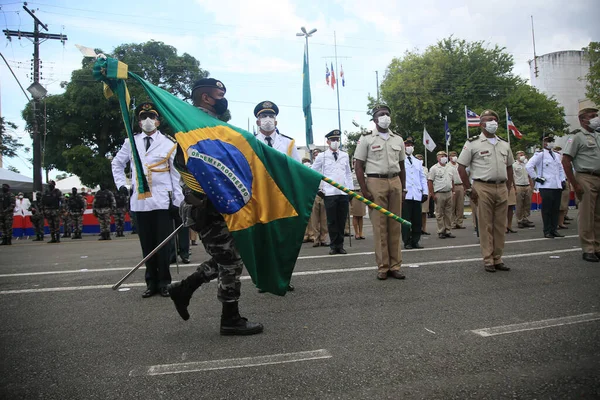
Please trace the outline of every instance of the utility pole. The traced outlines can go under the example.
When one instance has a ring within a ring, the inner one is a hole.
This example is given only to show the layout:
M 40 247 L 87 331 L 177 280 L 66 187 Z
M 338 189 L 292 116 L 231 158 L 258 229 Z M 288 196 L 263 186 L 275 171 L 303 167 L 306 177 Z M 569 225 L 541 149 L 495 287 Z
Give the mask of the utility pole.
M 380 101 L 379 86 L 378 71 L 375 71 L 376 75 L 376 79 L 377 95 L 377 102 L 379 102 Z
M 49 28 L 39 20 L 32 10 L 27 9 L 27 2 L 22 8 L 34 19 L 34 28 L 33 32 L 26 32 L 10 30 L 2 30 L 10 41 L 11 37 L 26 38 L 31 38 L 34 45 L 33 60 L 33 83 L 28 89 L 32 95 L 33 99 L 32 105 L 33 115 L 33 191 L 42 191 L 42 170 L 41 143 L 38 123 L 37 112 L 39 108 L 39 100 L 46 94 L 46 90 L 39 84 L 40 76 L 40 69 L 39 48 L 42 38 L 44 41 L 49 39 L 60 40 L 63 44 L 67 40 L 67 36 L 62 34 L 53 34 L 40 32 L 40 25 L 46 32 Z

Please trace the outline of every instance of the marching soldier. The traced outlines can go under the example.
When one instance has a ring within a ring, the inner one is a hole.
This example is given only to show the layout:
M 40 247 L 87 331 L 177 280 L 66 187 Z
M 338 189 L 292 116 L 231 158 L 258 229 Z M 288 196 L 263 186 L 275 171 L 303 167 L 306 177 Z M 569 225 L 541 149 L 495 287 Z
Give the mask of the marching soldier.
M 12 237 L 12 233 L 13 217 L 14 211 L 16 204 L 16 199 L 14 194 L 10 192 L 10 186 L 7 184 L 2 184 L 2 192 L 0 195 L 0 229 L 2 232 L 2 241 L 0 245 L 11 245 Z
M 51 236 L 51 240 L 47 243 L 60 243 L 60 221 L 59 214 L 61 206 L 61 200 L 62 194 L 59 189 L 56 188 L 56 184 L 54 180 L 48 181 L 48 187 L 42 197 L 43 214 L 48 222 Z
M 378 105 L 373 108 L 372 113 L 376 128 L 362 135 L 358 142 L 354 156 L 356 160 L 355 165 L 357 178 L 364 197 L 387 209 L 397 215 L 401 215 L 402 201 L 404 197 L 405 177 L 404 161 L 406 157 L 403 138 L 389 129 L 391 122 L 391 109 L 386 105 Z M 370 208 L 369 213 L 373 226 L 376 260 L 378 268 L 377 279 L 384 280 L 390 276 L 396 279 L 406 279 L 400 271 L 402 260 L 400 243 L 401 233 L 401 224 Z
M 42 206 L 42 193 L 38 191 L 39 192 L 35 192 L 35 199 L 31 204 L 30 208 L 31 216 L 31 220 L 36 236 L 36 238 L 32 241 L 44 241 L 44 218 Z
M 114 213 L 116 233 L 116 237 L 124 237 L 124 228 L 125 218 L 127 211 L 129 201 L 128 190 L 127 188 L 122 188 L 117 191 L 115 195 L 116 207 Z
M 458 167 L 457 158 L 458 155 L 456 151 L 449 151 L 449 166 L 455 169 L 455 173 L 453 175 L 452 206 L 451 226 L 456 229 L 466 229 L 463 225 L 464 215 L 464 190 L 461 179 L 457 171 Z
M 508 200 L 508 188 L 512 186 L 513 178 L 513 172 L 512 167 L 514 160 L 511 149 L 507 142 L 495 135 L 498 127 L 498 114 L 491 110 L 485 110 L 481 115 L 480 124 L 481 134 L 470 138 L 465 144 L 458 159 L 459 166 L 458 171 L 461 177 L 466 193 L 477 206 L 477 219 L 480 237 L 480 247 L 482 252 L 484 267 L 487 272 L 506 271 L 511 270 L 502 262 L 502 257 L 505 241 Z M 473 183 L 472 188 L 466 168 L 470 168 L 470 173 Z
M 86 202 L 81 194 L 77 193 L 77 188 L 73 187 L 71 195 L 68 200 L 68 206 L 69 212 L 73 225 L 73 239 L 82 239 L 83 219 L 83 215 L 86 208 Z
M 428 180 L 429 192 L 431 193 L 435 203 L 435 212 L 437 223 L 437 231 L 439 239 L 454 238 L 457 237 L 451 233 L 453 213 L 453 207 L 452 207 L 455 177 L 457 170 L 448 163 L 448 158 L 445 151 L 439 151 L 437 154 L 438 163 L 433 165 L 430 170 L 428 176 Z
M 93 203 L 93 213 L 99 221 L 101 236 L 99 240 L 111 240 L 110 234 L 111 216 L 112 210 L 115 209 L 116 205 L 115 199 L 113 193 L 107 189 L 102 184 L 100 189 L 95 195 Z
M 536 226 L 527 218 L 530 216 L 532 190 L 533 186 L 532 181 L 527 172 L 526 167 L 527 159 L 524 151 L 516 151 L 517 160 L 513 164 L 514 183 L 516 188 L 516 211 L 518 228 L 527 228 Z
M 135 183 L 132 187 L 132 195 L 130 201 L 130 206 L 135 215 L 139 238 L 144 258 L 151 252 L 173 232 L 173 226 L 169 210 L 171 206 L 169 192 L 173 193 L 175 204 L 180 204 L 183 200 L 183 195 L 179 184 L 180 176 L 173 164 L 176 148 L 176 142 L 171 138 L 161 133 L 158 129 L 160 125 L 159 114 L 153 103 L 142 103 L 137 110 L 139 126 L 143 132 L 134 136 L 136 147 L 143 166 L 143 172 L 151 189 L 152 197 L 142 198 L 137 197 Z M 163 297 L 169 297 L 167 286 L 171 283 L 170 264 L 170 246 L 164 246 L 152 257 L 146 263 L 146 272 L 145 277 L 147 288 L 141 297 L 146 298 L 159 294 Z M 129 162 L 132 176 L 137 174 L 130 143 L 127 138 L 122 147 L 112 161 L 112 171 L 116 187 L 121 191 L 126 190 L 125 168 Z M 114 198 L 110 192 L 112 202 Z M 110 207 L 115 207 L 114 202 Z

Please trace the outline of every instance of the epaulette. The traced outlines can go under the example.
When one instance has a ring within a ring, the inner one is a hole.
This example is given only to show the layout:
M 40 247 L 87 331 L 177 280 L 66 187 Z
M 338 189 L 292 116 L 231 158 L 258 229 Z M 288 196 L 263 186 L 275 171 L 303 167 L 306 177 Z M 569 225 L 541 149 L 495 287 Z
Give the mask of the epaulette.
M 373 132 L 367 130 L 363 132 L 362 135 L 363 136 L 371 135 L 372 133 Z
M 177 143 L 176 139 L 173 137 L 167 134 L 165 134 L 163 135 L 174 143 Z
M 467 139 L 469 140 L 467 141 L 472 142 L 478 138 L 480 137 L 478 136 L 472 136 Z
M 279 135 L 290 140 L 295 140 L 295 139 L 286 135 L 279 133 Z

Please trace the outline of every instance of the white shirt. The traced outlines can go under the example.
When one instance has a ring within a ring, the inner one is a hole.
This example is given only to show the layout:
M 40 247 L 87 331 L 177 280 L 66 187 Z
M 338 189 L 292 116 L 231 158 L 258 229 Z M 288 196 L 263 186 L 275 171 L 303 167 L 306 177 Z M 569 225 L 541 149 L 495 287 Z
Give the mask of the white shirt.
M 404 165 L 405 166 L 406 182 L 406 188 L 407 192 L 405 198 L 407 200 L 414 200 L 421 201 L 423 195 L 428 195 L 428 189 L 427 180 L 424 172 L 423 163 L 412 155 L 407 155 Z
M 23 199 L 16 198 L 16 204 L 14 210 L 14 215 L 17 216 L 25 216 L 32 215 L 30 210 L 29 209 L 31 205 L 31 204 L 28 198 L 24 197 Z
M 147 181 L 150 186 L 152 196 L 145 199 L 138 199 L 137 193 L 136 172 L 130 142 L 126 138 L 122 147 L 112 161 L 112 171 L 115 184 L 117 188 L 126 185 L 125 166 L 130 162 L 133 194 L 130 198 L 131 211 L 139 212 L 168 209 L 170 204 L 169 192 L 172 193 L 173 205 L 178 207 L 184 199 L 180 183 L 180 175 L 173 165 L 177 144 L 157 130 L 152 136 L 152 142 L 147 152 L 145 149 L 145 133 L 137 134 L 134 138 Z M 163 172 L 158 170 L 169 169 Z
M 535 153 L 533 157 L 526 163 L 526 169 L 530 177 L 535 180 L 538 177 L 542 177 L 546 179 L 545 184 L 535 183 L 535 189 L 562 189 L 562 182 L 566 180 L 566 176 L 561 162 L 559 154 L 552 152 L 552 150 L 545 149 L 540 152 Z
M 336 162 L 332 151 L 329 147 L 326 151 L 319 154 L 312 165 L 312 169 L 316 171 L 351 190 L 354 190 L 354 184 L 350 167 L 349 158 L 347 153 L 338 149 L 337 151 L 338 155 Z M 322 187 L 325 196 L 342 195 L 348 195 L 330 184 L 325 183 Z
M 281 152 L 289 156 L 299 162 L 301 162 L 301 158 L 295 145 L 295 140 L 287 136 L 281 134 L 275 131 L 268 137 L 272 138 L 272 147 Z M 259 131 L 256 135 L 257 139 L 266 145 L 268 145 L 267 138 L 263 133 Z

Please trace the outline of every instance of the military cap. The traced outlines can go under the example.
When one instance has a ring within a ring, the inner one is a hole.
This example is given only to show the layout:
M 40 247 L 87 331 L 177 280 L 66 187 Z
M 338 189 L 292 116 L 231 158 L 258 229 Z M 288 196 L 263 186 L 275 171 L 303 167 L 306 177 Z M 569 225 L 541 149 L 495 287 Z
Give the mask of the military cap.
M 455 151 L 450 151 L 449 154 L 450 156 L 454 155 L 458 155 L 459 154 Z
M 543 141 L 547 141 L 551 142 L 555 140 L 555 137 L 553 133 L 549 132 L 545 133 L 543 133 L 541 139 Z
M 340 132 L 338 129 L 334 129 L 325 135 L 326 138 L 329 139 L 340 138 L 341 136 Z
M 139 116 L 144 113 L 145 114 L 153 114 L 157 116 L 158 118 L 159 114 L 154 104 L 150 102 L 146 102 L 139 105 L 137 111 L 137 115 Z
M 377 104 L 379 105 L 375 105 L 372 110 L 372 114 L 373 116 L 379 111 L 383 109 L 385 109 L 389 112 L 391 113 L 391 109 L 387 105 L 383 104 Z
M 495 111 L 488 109 L 486 110 L 484 110 L 480 115 L 481 118 L 485 116 L 495 116 L 497 120 L 499 120 L 499 116 Z
M 515 153 L 517 154 L 525 154 L 525 152 L 521 150 L 520 150 Z
M 224 84 L 220 81 L 216 79 L 212 78 L 203 78 L 196 81 L 193 86 L 192 93 L 197 89 L 202 88 L 214 88 L 222 90 L 226 93 L 226 88 Z
M 436 156 L 445 155 L 447 156 L 447 153 L 443 150 L 441 150 L 437 152 Z
M 302 158 L 302 163 L 308 162 L 312 161 L 308 158 Z
M 415 141 L 414 143 L 414 138 L 412 136 L 408 136 L 404 141 L 405 144 L 413 144 L 414 146 Z
M 263 101 L 256 105 L 254 112 L 255 117 L 258 117 L 260 114 L 265 113 L 272 113 L 278 116 L 279 110 L 278 106 L 274 103 L 270 101 Z
M 592 107 L 588 107 L 584 108 L 583 107 L 580 111 L 579 109 L 578 116 L 580 117 L 585 114 L 593 112 L 597 112 L 599 111 L 598 108 Z
M 418 158 L 423 158 L 423 155 L 421 154 L 415 154 L 415 157 Z

